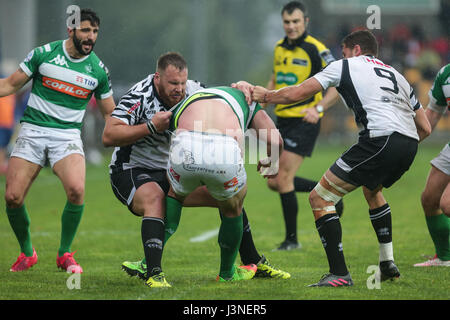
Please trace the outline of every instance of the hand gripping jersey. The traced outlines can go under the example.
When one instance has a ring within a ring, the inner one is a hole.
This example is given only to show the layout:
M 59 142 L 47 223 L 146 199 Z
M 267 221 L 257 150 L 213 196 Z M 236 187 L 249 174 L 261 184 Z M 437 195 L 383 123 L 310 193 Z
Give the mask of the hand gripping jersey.
M 110 165 L 110 172 L 130 169 L 136 167 L 151 169 L 165 170 L 167 167 L 169 152 L 171 133 L 167 130 L 153 135 L 149 135 L 135 142 L 134 144 L 115 148 Z M 169 108 L 164 106 L 161 101 L 154 86 L 153 81 L 154 74 L 148 75 L 148 77 L 134 85 L 120 100 L 111 116 L 119 119 L 129 125 L 136 125 L 145 123 L 153 117 L 155 113 L 169 110 Z M 188 80 L 186 86 L 186 96 L 190 96 L 195 91 L 203 87 L 198 81 Z
M 326 89 L 331 86 L 336 88 L 345 104 L 354 112 L 357 124 L 361 127 L 360 135 L 371 137 L 385 136 L 395 132 L 419 140 L 414 120 L 416 110 L 422 106 L 415 96 L 413 89 L 403 76 L 392 67 L 385 64 L 380 60 L 371 56 L 359 56 L 333 62 L 322 71 L 313 77 Z
M 81 130 L 85 109 L 93 93 L 97 99 L 104 99 L 109 97 L 113 94 L 107 69 L 94 52 L 80 59 L 74 59 L 69 56 L 65 48 L 66 39 L 46 44 L 31 51 L 19 67 L 34 81 L 27 106 L 21 121 L 39 126 L 72 130 Z
M 186 108 L 192 103 L 198 100 L 205 99 L 223 99 L 231 107 L 239 121 L 241 129 L 245 132 L 248 128 L 254 116 L 261 108 L 259 104 L 254 102 L 249 106 L 246 101 L 243 93 L 239 90 L 228 87 L 212 87 L 214 88 L 202 89 L 196 92 L 178 104 L 174 110 L 170 126 L 173 132 L 178 126 L 178 119 Z
M 299 84 L 314 75 L 331 62 L 335 60 L 329 49 L 319 41 L 305 32 L 303 36 L 296 40 L 294 44 L 289 44 L 287 38 L 278 41 L 275 47 L 274 52 L 273 73 L 275 77 L 275 89 L 279 89 L 288 86 Z M 276 105 L 275 110 L 275 114 L 279 117 L 287 118 L 292 117 L 303 117 L 302 110 L 315 106 L 322 98 L 322 93 L 320 92 L 306 100 L 287 105 Z

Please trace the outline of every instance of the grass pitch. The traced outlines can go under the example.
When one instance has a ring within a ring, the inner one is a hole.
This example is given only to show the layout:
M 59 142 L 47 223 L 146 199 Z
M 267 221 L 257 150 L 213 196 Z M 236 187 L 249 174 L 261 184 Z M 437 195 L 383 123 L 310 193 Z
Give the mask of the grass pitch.
M 355 284 L 352 288 L 308 288 L 307 285 L 316 282 L 328 269 L 327 260 L 314 224 L 314 220 L 307 201 L 307 194 L 297 194 L 299 202 L 298 233 L 303 249 L 289 252 L 272 252 L 285 236 L 279 196 L 268 189 L 264 180 L 256 172 L 256 165 L 247 165 L 249 189 L 245 204 L 257 248 L 274 265 L 291 273 L 292 277 L 288 280 L 258 279 L 235 283 L 217 283 L 215 279 L 219 266 L 219 249 L 216 236 L 208 237 L 208 233 L 218 229 L 220 220 L 216 209 L 206 208 L 184 208 L 178 231 L 166 245 L 163 258 L 163 268 L 172 288 L 159 290 L 147 288 L 138 278 L 129 278 L 120 268 L 124 260 L 139 260 L 143 255 L 140 233 L 140 219 L 132 215 L 114 196 L 110 187 L 106 159 L 103 167 L 88 166 L 87 173 L 85 212 L 72 248 L 77 251 L 75 257 L 85 271 L 78 279 L 56 268 L 56 255 L 59 244 L 61 212 L 66 200 L 61 184 L 48 168 L 44 168 L 27 195 L 26 204 L 30 214 L 32 241 L 39 257 L 38 263 L 27 272 L 13 273 L 8 270 L 19 254 L 19 246 L 4 213 L 0 218 L 0 299 L 7 300 L 252 300 L 448 300 L 450 296 L 450 273 L 448 268 L 414 268 L 412 264 L 426 260 L 425 255 L 434 255 L 434 248 L 428 232 L 419 200 L 430 168 L 429 161 L 440 152 L 441 146 L 426 145 L 421 145 L 414 164 L 399 182 L 384 192 L 392 210 L 394 255 L 401 274 L 400 279 L 381 283 L 380 288 L 370 289 L 371 266 L 378 263 L 378 244 L 368 216 L 368 209 L 360 189 L 344 198 L 345 210 L 342 219 L 344 255 Z M 312 158 L 305 161 L 298 173 L 305 177 L 317 180 L 346 147 L 319 144 Z M 0 176 L 0 206 L 4 212 L 5 178 Z

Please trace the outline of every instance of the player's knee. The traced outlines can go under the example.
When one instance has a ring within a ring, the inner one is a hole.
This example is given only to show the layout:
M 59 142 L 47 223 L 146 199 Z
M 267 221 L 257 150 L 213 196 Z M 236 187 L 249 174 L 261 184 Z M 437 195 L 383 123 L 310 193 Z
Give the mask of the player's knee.
M 323 200 L 314 189 L 309 193 L 308 201 L 309 200 L 310 205 L 312 208 L 317 207 L 318 204 L 323 201 Z
M 5 194 L 5 202 L 7 207 L 10 208 L 18 208 L 22 206 L 23 202 L 23 196 L 18 193 L 12 192 L 7 190 Z
M 429 212 L 433 212 L 439 209 L 439 198 L 435 196 L 426 190 L 421 194 L 421 200 L 422 208 L 424 209 L 425 213 Z
M 81 185 L 74 185 L 67 188 L 67 198 L 69 202 L 74 203 L 82 203 L 84 199 L 85 190 L 84 185 L 80 184 Z
M 272 178 L 267 180 L 267 184 L 270 190 L 274 191 L 278 191 L 278 182 L 276 178 Z
M 442 211 L 446 216 L 450 218 L 450 200 L 443 197 L 442 197 L 440 201 L 440 207 Z

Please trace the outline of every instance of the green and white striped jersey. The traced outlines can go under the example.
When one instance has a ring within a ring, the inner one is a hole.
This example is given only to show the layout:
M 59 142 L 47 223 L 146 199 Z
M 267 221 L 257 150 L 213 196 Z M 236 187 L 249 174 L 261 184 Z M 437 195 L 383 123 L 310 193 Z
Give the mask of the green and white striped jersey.
M 433 84 L 429 92 L 429 96 L 430 100 L 428 107 L 432 110 L 438 113 L 443 114 L 448 110 L 450 111 L 450 64 L 448 64 L 441 68 L 437 74 Z M 448 144 L 450 147 L 450 142 Z
M 80 59 L 71 58 L 65 48 L 65 40 L 58 40 L 33 49 L 19 66 L 33 81 L 31 93 L 23 116 L 20 121 L 40 126 L 64 129 L 76 129 L 81 130 L 85 109 L 93 93 L 97 99 L 104 99 L 110 97 L 112 93 L 108 70 L 94 52 Z
M 441 68 L 436 77 L 432 87 L 429 92 L 429 96 L 430 100 L 429 107 L 435 111 L 442 114 L 445 113 L 446 109 L 450 109 L 450 64 L 448 64 Z
M 239 121 L 241 129 L 245 132 L 249 127 L 254 115 L 262 108 L 259 104 L 254 102 L 250 105 L 246 102 L 244 94 L 239 90 L 229 87 L 222 86 L 220 87 L 215 87 L 204 89 L 200 89 L 178 104 L 173 111 L 170 127 L 173 132 L 178 126 L 178 120 L 184 110 L 193 102 L 203 99 L 215 99 L 220 98 L 227 102 L 233 110 Z

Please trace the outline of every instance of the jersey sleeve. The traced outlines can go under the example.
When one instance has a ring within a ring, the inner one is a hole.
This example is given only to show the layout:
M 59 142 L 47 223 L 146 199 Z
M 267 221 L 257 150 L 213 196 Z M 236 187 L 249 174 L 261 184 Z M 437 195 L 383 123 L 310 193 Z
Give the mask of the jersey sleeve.
M 124 122 L 129 125 L 134 125 L 139 123 L 140 116 L 138 115 L 142 112 L 144 97 L 142 93 L 133 89 L 136 87 L 136 86 L 131 89 L 122 97 L 114 110 L 111 115 L 111 116 L 116 118 Z
M 27 56 L 19 65 L 19 66 L 25 73 L 29 77 L 33 77 L 33 75 L 37 72 L 45 51 L 43 47 L 37 47 L 29 52 Z M 45 45 L 49 47 L 49 44 Z
M 444 68 L 442 68 L 437 75 L 433 84 L 428 94 L 430 99 L 428 107 L 429 108 L 434 111 L 441 114 L 444 114 L 447 108 L 447 100 L 443 91 L 442 86 L 443 81 L 442 76 Z
M 342 60 L 338 60 L 340 61 L 335 61 L 331 63 L 327 66 L 321 71 L 313 76 L 321 85 L 324 90 L 325 90 L 330 87 L 335 87 L 339 86 L 341 78 L 342 68 Z
M 411 86 L 410 91 L 410 104 L 412 107 L 414 111 L 416 111 L 423 106 L 421 104 L 420 102 L 417 98 L 415 94 L 414 90 Z
M 108 68 L 100 61 L 99 64 L 100 69 L 101 67 L 101 71 L 99 79 L 99 83 L 97 87 L 94 92 L 96 98 L 99 99 L 105 99 L 109 97 L 113 94 L 111 82 Z
M 322 68 L 326 67 L 328 65 L 332 62 L 336 60 L 329 49 L 321 42 L 314 38 L 313 43 L 316 47 L 319 55 L 321 59 Z

